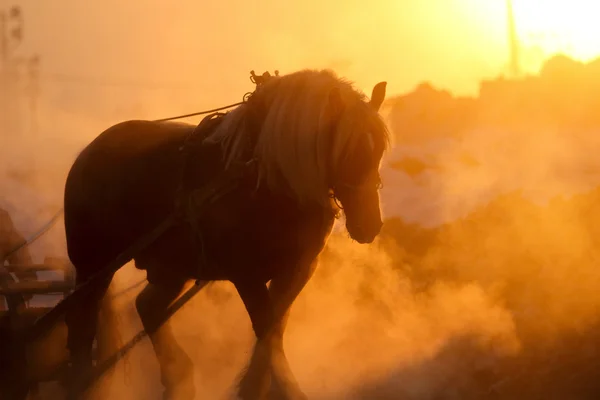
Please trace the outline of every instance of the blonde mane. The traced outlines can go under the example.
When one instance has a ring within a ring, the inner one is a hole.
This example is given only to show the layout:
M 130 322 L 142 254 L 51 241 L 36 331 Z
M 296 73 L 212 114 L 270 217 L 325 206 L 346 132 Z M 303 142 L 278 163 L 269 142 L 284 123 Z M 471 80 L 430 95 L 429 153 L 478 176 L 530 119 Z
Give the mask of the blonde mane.
M 245 103 L 227 114 L 221 124 L 206 140 L 213 142 L 219 142 L 223 145 L 226 164 L 247 161 L 246 138 L 252 134 L 257 135 L 254 156 L 257 160 L 260 182 L 272 188 L 287 189 L 302 203 L 317 203 L 325 205 L 330 203 L 329 193 L 332 175 L 348 153 L 354 149 L 360 135 L 371 134 L 371 139 L 388 144 L 388 132 L 377 111 L 366 102 L 366 96 L 353 88 L 350 82 L 340 79 L 331 71 L 305 70 L 273 78 L 257 89 L 249 103 Z M 330 94 L 334 88 L 338 89 L 345 106 L 336 121 L 331 121 L 328 112 L 330 108 Z M 264 105 L 264 114 L 261 119 L 259 132 L 252 133 L 247 120 L 253 111 L 251 103 Z

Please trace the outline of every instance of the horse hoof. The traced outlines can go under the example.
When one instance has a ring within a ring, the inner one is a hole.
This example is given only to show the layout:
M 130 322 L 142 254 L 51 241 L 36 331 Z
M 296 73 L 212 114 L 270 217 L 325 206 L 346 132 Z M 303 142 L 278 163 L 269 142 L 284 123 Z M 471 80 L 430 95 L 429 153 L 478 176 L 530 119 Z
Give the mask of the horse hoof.
M 193 368 L 186 368 L 188 367 L 180 369 L 176 374 L 172 370 L 169 378 L 163 377 L 163 384 L 165 388 L 163 395 L 163 400 L 193 400 L 195 397 L 195 389 Z
M 162 400 L 195 400 L 195 386 L 192 384 L 181 384 L 176 387 L 166 388 L 163 393 Z
M 268 393 L 258 388 L 240 388 L 238 391 L 236 400 L 265 400 L 269 399 Z
M 277 390 L 273 390 L 269 393 L 268 400 L 308 400 L 308 398 L 303 392 L 299 391 L 295 391 L 291 393 L 287 393 Z
M 268 399 L 271 400 L 308 400 L 308 396 L 302 391 L 300 387 L 295 380 L 293 381 L 286 381 L 282 382 L 277 380 L 278 379 L 273 379 L 270 389 Z
M 77 363 L 69 365 L 63 384 L 66 389 L 66 400 L 79 400 L 83 399 L 89 382 L 88 381 L 93 371 L 91 363 Z
M 271 381 L 271 377 L 270 374 L 266 374 L 263 376 L 254 376 L 246 375 L 239 384 L 238 389 L 237 395 L 239 400 L 259 400 L 268 399 L 269 389 Z

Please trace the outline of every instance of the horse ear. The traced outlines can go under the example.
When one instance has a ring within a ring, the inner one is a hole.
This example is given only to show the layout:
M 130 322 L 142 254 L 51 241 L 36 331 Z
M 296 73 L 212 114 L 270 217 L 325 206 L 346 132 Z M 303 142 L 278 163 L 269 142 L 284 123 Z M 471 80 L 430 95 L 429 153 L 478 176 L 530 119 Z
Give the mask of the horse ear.
M 380 82 L 374 86 L 372 93 L 370 102 L 369 104 L 378 112 L 385 98 L 387 82 Z
M 328 101 L 328 113 L 331 120 L 336 121 L 340 117 L 343 112 L 345 108 L 345 104 L 340 91 L 336 86 L 330 90 Z

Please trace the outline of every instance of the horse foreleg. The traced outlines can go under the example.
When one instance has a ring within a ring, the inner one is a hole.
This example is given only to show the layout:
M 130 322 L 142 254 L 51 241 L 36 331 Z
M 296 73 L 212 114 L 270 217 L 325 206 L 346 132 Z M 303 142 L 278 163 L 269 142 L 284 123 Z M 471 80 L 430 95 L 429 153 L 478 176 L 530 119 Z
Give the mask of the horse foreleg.
M 250 316 L 257 339 L 253 354 L 248 367 L 240 382 L 239 395 L 244 400 L 266 398 L 272 378 L 276 391 L 286 399 L 306 399 L 291 371 L 283 349 L 283 336 L 289 315 L 289 308 L 312 275 L 316 262 L 312 261 L 299 266 L 291 271 L 289 275 L 283 274 L 272 280 L 269 289 L 264 285 L 245 285 L 235 284 Z
M 253 353 L 248 366 L 244 374 L 239 383 L 238 394 L 242 400 L 254 400 L 263 399 L 267 394 L 270 386 L 271 352 L 271 347 L 268 338 L 268 333 L 272 326 L 273 317 L 272 306 L 266 284 L 258 282 L 233 282 L 246 308 L 252 323 L 253 329 L 257 338 Z
M 311 277 L 317 264 L 316 259 L 311 262 L 307 262 L 305 265 L 301 265 L 290 275 L 285 274 L 272 280 L 269 289 L 270 296 L 273 307 L 275 318 L 273 326 L 270 332 L 269 338 L 272 351 L 272 362 L 273 394 L 280 398 L 297 400 L 306 398 L 292 372 L 283 348 L 283 337 L 289 316 L 291 306 L 308 281 Z
M 180 294 L 184 285 L 184 281 L 167 285 L 160 285 L 149 283 L 136 298 L 136 307 L 144 328 L 150 339 L 160 366 L 161 381 L 165 389 L 163 399 L 193 399 L 195 395 L 195 389 L 193 379 L 193 363 L 185 352 L 176 341 L 170 325 L 166 320 L 169 306 Z

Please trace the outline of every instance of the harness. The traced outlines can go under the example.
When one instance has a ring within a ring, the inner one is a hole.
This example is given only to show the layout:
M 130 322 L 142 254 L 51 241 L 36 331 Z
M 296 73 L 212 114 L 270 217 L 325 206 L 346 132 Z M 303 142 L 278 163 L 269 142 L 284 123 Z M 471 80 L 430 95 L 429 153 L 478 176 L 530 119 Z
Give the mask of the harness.
M 180 169 L 179 184 L 176 194 L 174 207 L 178 219 L 190 228 L 193 240 L 197 248 L 197 277 L 196 284 L 200 284 L 200 280 L 204 268 L 208 266 L 202 229 L 199 225 L 199 219 L 206 211 L 209 205 L 213 204 L 237 187 L 240 179 L 246 176 L 247 171 L 256 160 L 252 159 L 242 164 L 230 167 L 207 184 L 195 189 L 189 189 L 185 187 L 185 176 L 189 162 L 196 140 L 202 141 L 205 137 L 216 129 L 220 125 L 225 114 L 216 112 L 205 117 L 185 140 L 183 145 L 178 149 L 182 154 L 182 165 Z
M 155 120 L 159 122 L 199 115 L 209 114 L 201 121 L 185 139 L 180 149 L 181 157 L 181 167 L 179 173 L 179 186 L 176 192 L 173 210 L 163 221 L 135 241 L 111 262 L 84 282 L 78 285 L 53 308 L 35 321 L 29 330 L 16 333 L 13 337 L 18 337 L 15 344 L 23 345 L 38 338 L 47 332 L 67 310 L 71 306 L 88 293 L 87 289 L 97 281 L 109 278 L 124 265 L 157 240 L 169 229 L 183 223 L 189 226 L 198 250 L 198 278 L 195 285 L 187 291 L 170 307 L 167 315 L 161 324 L 165 321 L 202 288 L 203 284 L 199 279 L 207 262 L 201 228 L 199 224 L 199 218 L 209 205 L 217 201 L 236 187 L 240 179 L 246 176 L 247 172 L 255 161 L 252 154 L 247 162 L 227 167 L 207 184 L 199 188 L 189 189 L 185 187 L 184 177 L 192 149 L 191 143 L 197 139 L 203 139 L 221 123 L 224 115 L 219 111 L 250 102 L 250 112 L 254 115 L 261 105 L 251 100 L 254 92 L 245 94 L 242 102 L 211 110 Z M 142 331 L 132 339 L 130 343 L 97 367 L 97 371 L 86 379 L 85 388 L 108 368 L 124 356 L 144 335 L 146 331 Z M 60 209 L 50 222 L 33 236 L 7 253 L 9 255 L 28 245 L 48 231 L 57 220 L 64 210 Z M 255 83 L 257 89 L 272 77 L 268 72 L 257 77 L 252 70 L 250 80 Z M 251 128 L 247 143 L 250 147 L 255 140 L 258 131 Z
M 194 190 L 186 190 L 183 179 L 191 151 L 190 143 L 198 137 L 202 138 L 220 123 L 225 113 L 215 112 L 205 117 L 185 140 L 179 150 L 182 154 L 179 182 L 179 188 L 177 192 L 173 212 L 159 224 L 142 236 L 121 253 L 108 265 L 93 275 L 86 281 L 78 285 L 70 294 L 66 296 L 52 309 L 36 320 L 31 329 L 26 334 L 27 339 L 34 340 L 50 329 L 70 305 L 86 294 L 85 289 L 99 280 L 105 279 L 117 272 L 121 267 L 162 236 L 167 230 L 184 222 L 190 226 L 194 240 L 200 250 L 198 254 L 198 278 L 195 283 L 197 287 L 200 283 L 200 278 L 203 268 L 207 263 L 202 233 L 197 221 L 204 207 L 215 202 L 236 187 L 239 180 L 256 160 L 252 159 L 241 165 L 233 166 L 224 171 L 206 185 Z M 251 81 L 256 84 L 256 89 L 273 77 L 267 72 L 258 78 L 251 70 Z M 205 114 L 208 112 L 201 112 L 172 118 L 166 118 L 156 121 L 165 121 L 195 115 Z M 245 93 L 243 102 L 235 104 L 243 104 L 251 100 L 253 93 Z M 231 105 L 220 109 L 230 108 Z

